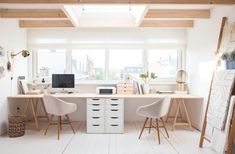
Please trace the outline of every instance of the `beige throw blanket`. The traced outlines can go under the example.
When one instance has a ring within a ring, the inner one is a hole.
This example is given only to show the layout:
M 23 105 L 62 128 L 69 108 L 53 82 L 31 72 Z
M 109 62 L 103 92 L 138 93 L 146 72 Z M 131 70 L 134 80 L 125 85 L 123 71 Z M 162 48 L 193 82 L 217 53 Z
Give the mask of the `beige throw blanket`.
M 207 117 L 207 123 L 213 127 L 218 129 L 220 130 L 224 130 L 227 117 L 228 113 L 229 105 L 232 92 L 233 88 L 234 88 L 235 70 L 221 70 L 215 72 L 213 81 L 212 86 L 210 99 L 208 112 Z

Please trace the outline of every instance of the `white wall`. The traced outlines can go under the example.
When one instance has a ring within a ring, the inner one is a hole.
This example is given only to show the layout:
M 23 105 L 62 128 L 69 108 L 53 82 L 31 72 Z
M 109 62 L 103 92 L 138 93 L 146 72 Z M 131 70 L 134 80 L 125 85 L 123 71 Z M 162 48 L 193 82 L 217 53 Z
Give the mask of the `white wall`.
M 181 45 L 185 45 L 186 35 L 186 30 L 182 29 L 169 30 L 169 29 L 135 28 L 81 28 L 77 29 L 28 29 L 28 47 L 34 49 L 38 48 L 55 46 L 58 48 L 72 48 L 70 49 L 77 48 L 99 48 L 106 49 L 113 48 L 123 48 L 127 49 L 132 48 L 136 49 L 141 48 L 141 49 L 161 47 L 173 47 Z
M 19 75 L 23 75 L 27 77 L 27 60 L 21 57 L 22 56 L 17 56 L 19 57 L 16 57 L 13 63 L 13 67 L 14 73 L 13 77 L 13 81 L 12 83 L 11 80 L 12 73 L 6 71 L 5 76 L 5 77 L 0 79 L 0 134 L 6 132 L 7 125 L 8 109 L 7 96 L 16 94 L 17 92 L 17 84 L 16 80 Z M 19 29 L 18 22 L 19 21 L 11 20 L 0 20 L 0 46 L 4 48 L 5 53 L 5 57 L 0 57 L 0 62 L 4 64 L 6 70 L 7 57 L 6 59 L 7 55 L 6 52 L 11 51 L 18 52 L 22 50 L 22 49 L 26 49 L 26 30 L 24 29 Z
M 205 100 L 195 100 L 190 103 L 187 107 L 189 108 L 189 113 L 194 125 L 199 129 L 201 129 L 208 94 L 211 77 L 213 69 L 214 59 L 215 61 L 215 56 L 214 52 L 216 51 L 221 22 L 223 16 L 227 16 L 230 23 L 235 21 L 235 6 L 215 6 L 211 12 L 211 16 L 210 20 L 200 20 L 196 21 L 193 29 L 189 29 L 187 33 L 187 62 L 187 70 L 189 74 L 189 88 L 191 93 L 197 95 L 202 96 Z

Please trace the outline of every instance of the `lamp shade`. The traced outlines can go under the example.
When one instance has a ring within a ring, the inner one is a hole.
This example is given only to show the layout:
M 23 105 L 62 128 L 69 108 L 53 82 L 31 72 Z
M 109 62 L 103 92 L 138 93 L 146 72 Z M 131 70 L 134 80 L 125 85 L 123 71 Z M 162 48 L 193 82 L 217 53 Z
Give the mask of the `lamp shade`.
M 179 70 L 177 73 L 176 78 L 176 82 L 179 83 L 186 83 L 187 79 L 187 72 L 183 70 Z

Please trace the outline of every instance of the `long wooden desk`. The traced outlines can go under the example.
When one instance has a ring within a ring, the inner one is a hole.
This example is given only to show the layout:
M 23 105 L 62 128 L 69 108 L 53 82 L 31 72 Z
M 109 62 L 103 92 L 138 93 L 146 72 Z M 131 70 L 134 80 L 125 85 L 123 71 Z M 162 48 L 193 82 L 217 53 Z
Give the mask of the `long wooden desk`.
M 187 99 L 202 99 L 202 97 L 186 94 L 157 94 L 137 95 L 121 95 L 117 94 L 111 95 L 101 95 L 90 93 L 92 94 L 86 93 L 80 93 L 64 94 L 58 93 L 52 95 L 56 97 L 61 99 L 66 98 L 75 98 L 73 99 L 80 98 L 112 98 L 137 99 L 150 99 L 157 98 L 155 99 L 162 98 L 168 96 L 172 98 L 171 101 L 172 101 L 166 119 L 166 123 L 169 118 L 174 118 L 173 126 L 172 129 L 174 129 L 176 125 L 188 125 L 191 129 L 191 122 L 189 118 L 187 109 L 184 100 Z M 43 110 L 48 121 L 49 121 L 48 115 L 45 108 L 43 101 L 43 94 L 33 95 L 27 94 L 29 95 L 21 95 L 9 96 L 8 99 L 27 99 L 27 105 L 26 103 L 25 113 L 26 113 L 30 105 L 32 111 L 35 123 L 37 129 L 39 129 L 38 120 L 36 113 L 37 108 L 37 104 L 40 102 L 42 104 Z M 177 122 L 177 118 L 181 118 L 182 121 L 182 115 L 180 106 L 182 106 L 186 116 L 187 122 Z M 176 114 L 174 116 L 170 116 L 172 105 L 175 101 L 177 104 L 176 110 Z

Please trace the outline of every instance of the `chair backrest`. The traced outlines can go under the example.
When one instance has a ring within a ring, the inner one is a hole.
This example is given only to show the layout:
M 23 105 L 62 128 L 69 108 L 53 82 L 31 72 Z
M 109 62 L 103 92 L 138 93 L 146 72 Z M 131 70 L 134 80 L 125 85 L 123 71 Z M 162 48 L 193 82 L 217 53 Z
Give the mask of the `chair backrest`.
M 161 117 L 166 115 L 168 112 L 171 101 L 171 98 L 169 97 L 164 97 L 162 101 L 160 102 L 161 106 L 161 114 L 160 112 Z
M 168 112 L 171 100 L 171 98 L 167 96 L 149 105 L 148 106 L 149 109 L 152 116 L 162 117 L 166 115 Z
M 43 99 L 47 113 L 57 115 L 61 115 L 59 114 L 63 113 L 63 110 L 65 103 L 62 103 L 64 102 L 51 95 L 47 94 L 46 93 L 43 97 Z

